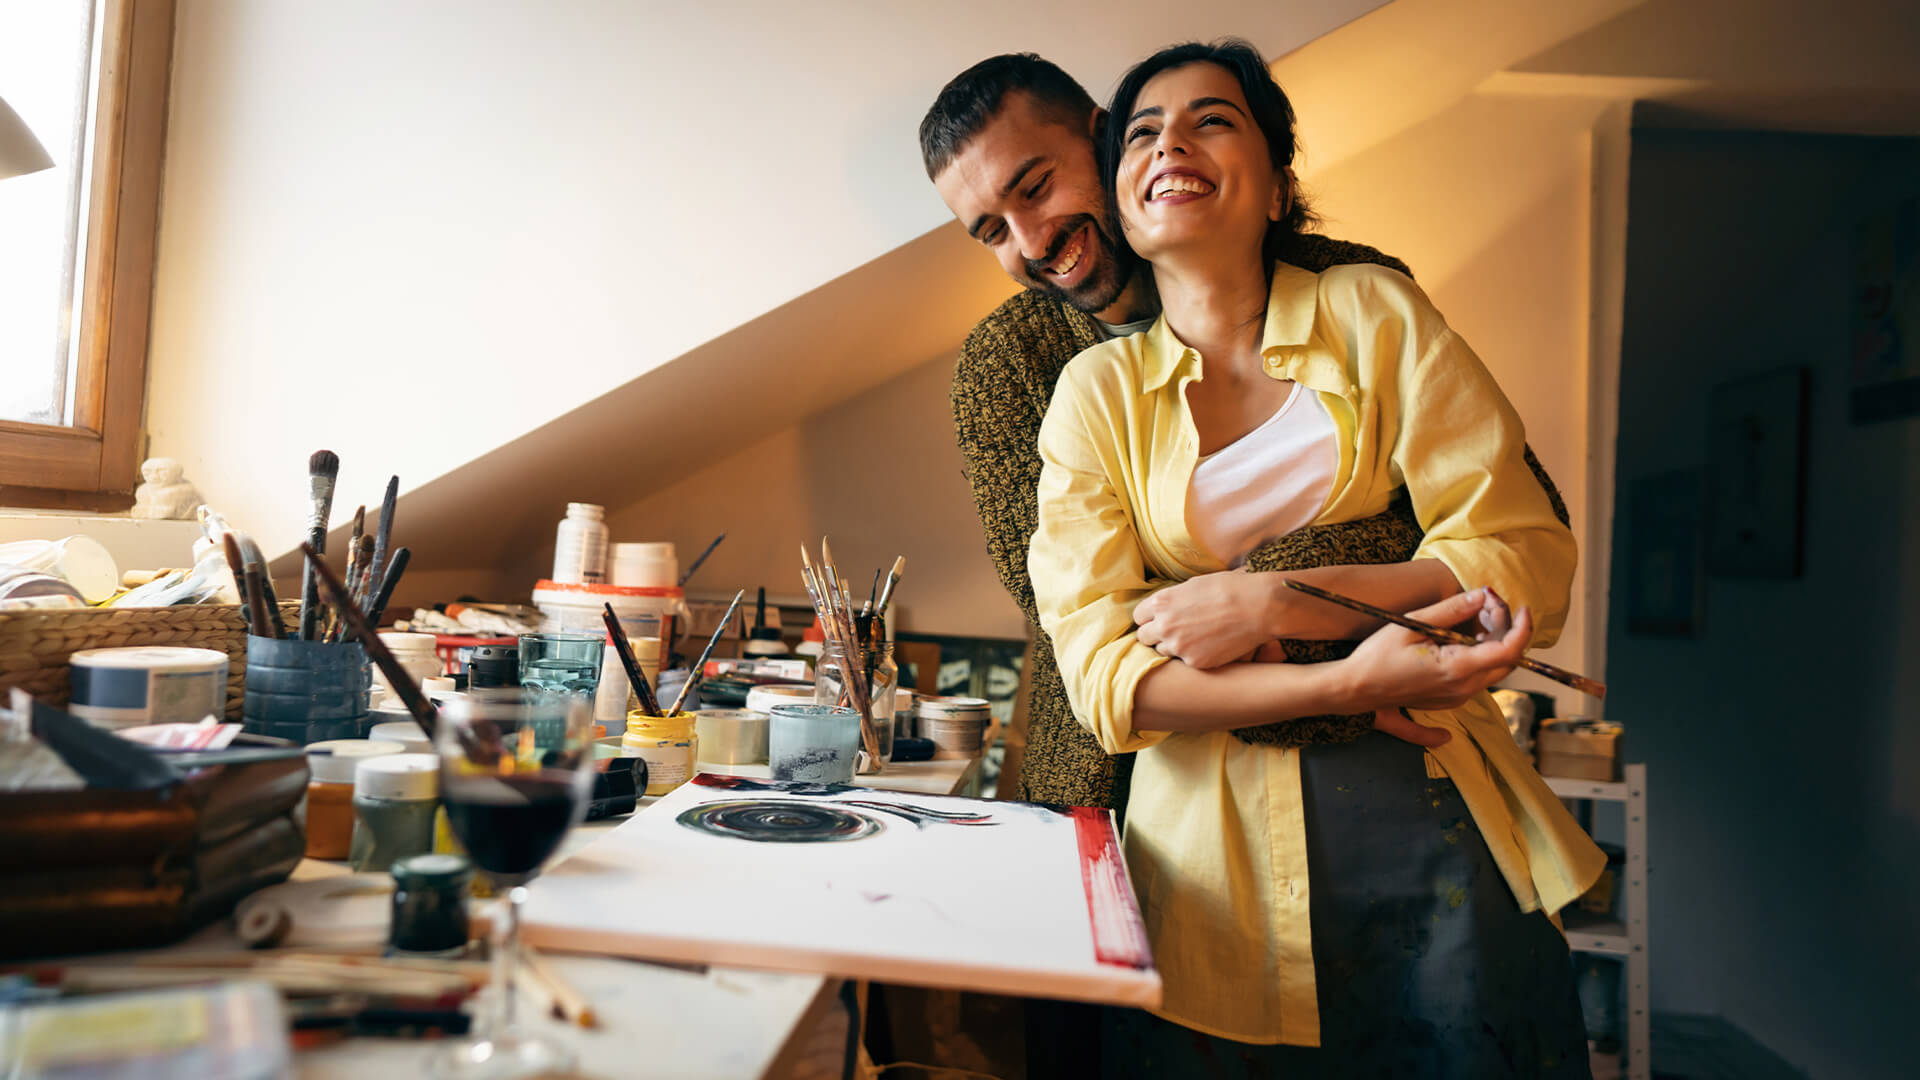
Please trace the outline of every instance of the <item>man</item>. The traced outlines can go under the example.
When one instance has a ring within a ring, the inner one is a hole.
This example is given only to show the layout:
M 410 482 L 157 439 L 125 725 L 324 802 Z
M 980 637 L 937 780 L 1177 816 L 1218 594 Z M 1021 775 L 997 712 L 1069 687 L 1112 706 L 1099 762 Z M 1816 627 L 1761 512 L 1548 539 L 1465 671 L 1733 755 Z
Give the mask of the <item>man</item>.
M 1004 585 L 1028 617 L 1033 637 L 1027 749 L 1015 799 L 1123 809 L 1131 756 L 1109 757 L 1073 717 L 1047 637 L 1039 628 L 1025 562 L 1037 519 L 1038 433 L 1060 372 L 1077 353 L 1107 338 L 1145 330 L 1159 313 L 1152 281 L 1131 252 L 1114 234 L 1093 142 L 1104 116 L 1083 88 L 1056 65 L 1030 53 L 989 57 L 957 76 L 942 90 L 920 127 L 921 149 L 929 177 L 961 223 L 1025 289 L 979 323 L 962 346 L 951 391 L 957 435 L 992 560 Z M 1375 262 L 1408 273 L 1403 263 L 1369 248 L 1303 233 L 1285 260 L 1315 272 L 1340 263 Z M 1416 731 L 1400 735 L 1430 741 Z

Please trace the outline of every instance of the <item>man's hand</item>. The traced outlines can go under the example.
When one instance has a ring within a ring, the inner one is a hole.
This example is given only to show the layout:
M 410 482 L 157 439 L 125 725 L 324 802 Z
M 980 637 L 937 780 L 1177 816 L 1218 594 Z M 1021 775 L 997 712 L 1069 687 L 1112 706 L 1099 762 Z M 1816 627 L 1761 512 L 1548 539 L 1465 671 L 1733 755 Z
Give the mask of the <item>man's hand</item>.
M 1248 658 L 1253 651 L 1278 636 L 1267 630 L 1269 591 L 1251 572 L 1225 571 L 1203 575 L 1161 590 L 1141 601 L 1132 612 L 1140 642 L 1198 669 L 1210 669 Z
M 1384 626 L 1366 639 L 1347 660 L 1338 662 L 1348 666 L 1357 700 L 1377 709 L 1401 706 L 1430 710 L 1453 709 L 1513 671 L 1531 637 L 1531 613 L 1523 608 L 1509 619 L 1505 605 L 1491 590 L 1477 589 L 1408 614 L 1413 618 L 1443 627 L 1473 621 L 1480 644 L 1470 646 L 1439 643 L 1425 635 L 1393 625 Z

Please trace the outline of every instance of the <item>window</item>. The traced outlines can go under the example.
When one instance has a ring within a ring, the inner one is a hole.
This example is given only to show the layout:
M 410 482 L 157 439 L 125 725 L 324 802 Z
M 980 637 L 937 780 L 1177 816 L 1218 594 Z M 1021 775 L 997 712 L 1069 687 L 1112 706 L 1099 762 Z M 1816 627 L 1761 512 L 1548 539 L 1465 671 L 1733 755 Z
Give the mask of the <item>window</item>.
M 55 162 L 50 169 L 0 180 L 0 504 L 113 508 L 128 504 L 139 464 L 155 239 L 175 0 L 18 0 L 0 5 L 0 93 Z

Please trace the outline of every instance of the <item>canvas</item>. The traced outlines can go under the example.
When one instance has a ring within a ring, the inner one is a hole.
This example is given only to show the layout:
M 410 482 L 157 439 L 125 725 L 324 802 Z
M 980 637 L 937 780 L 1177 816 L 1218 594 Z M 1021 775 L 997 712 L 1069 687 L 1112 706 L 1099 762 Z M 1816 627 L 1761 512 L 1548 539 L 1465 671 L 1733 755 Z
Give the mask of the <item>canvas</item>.
M 525 940 L 540 947 L 678 961 L 808 972 L 889 982 L 1141 1006 L 1158 1005 L 1161 990 L 1109 811 L 702 775 L 551 869 L 531 887 L 524 922 Z

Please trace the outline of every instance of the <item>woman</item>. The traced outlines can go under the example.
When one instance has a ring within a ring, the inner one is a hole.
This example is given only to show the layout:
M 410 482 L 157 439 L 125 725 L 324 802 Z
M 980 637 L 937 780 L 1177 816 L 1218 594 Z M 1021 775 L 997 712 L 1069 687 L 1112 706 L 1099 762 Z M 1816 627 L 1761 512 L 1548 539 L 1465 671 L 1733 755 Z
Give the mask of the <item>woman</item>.
M 1144 1075 L 1206 1075 L 1587 1076 L 1586 1054 L 1566 944 L 1548 918 L 1595 880 L 1604 860 L 1514 746 L 1484 688 L 1507 672 L 1527 642 L 1548 643 L 1564 620 L 1575 555 L 1573 539 L 1526 464 L 1522 424 L 1489 375 L 1408 278 L 1377 266 L 1340 267 L 1315 275 L 1274 259 L 1305 220 L 1292 176 L 1293 112 L 1254 49 L 1227 42 L 1165 49 L 1126 75 L 1110 108 L 1102 156 L 1125 237 L 1154 270 L 1164 316 L 1150 331 L 1088 349 L 1066 368 L 1042 429 L 1039 523 L 1028 560 L 1042 624 L 1053 640 L 1074 712 L 1110 752 L 1137 751 L 1125 848 L 1166 988 L 1159 1020 L 1123 1015 L 1108 1033 L 1107 1060 L 1130 1062 Z M 1500 596 L 1518 603 L 1502 639 L 1471 648 L 1433 647 L 1392 626 L 1377 631 L 1344 660 L 1314 664 L 1224 663 L 1267 638 L 1323 636 L 1340 621 L 1310 607 L 1269 603 L 1262 575 L 1221 574 L 1263 541 L 1296 529 L 1379 516 L 1405 498 L 1425 535 L 1400 565 L 1340 568 L 1345 589 L 1365 598 L 1448 597 L 1416 614 L 1433 621 L 1504 620 Z M 1303 718 L 1396 709 L 1453 737 L 1428 749 L 1338 724 L 1292 742 L 1283 736 Z

